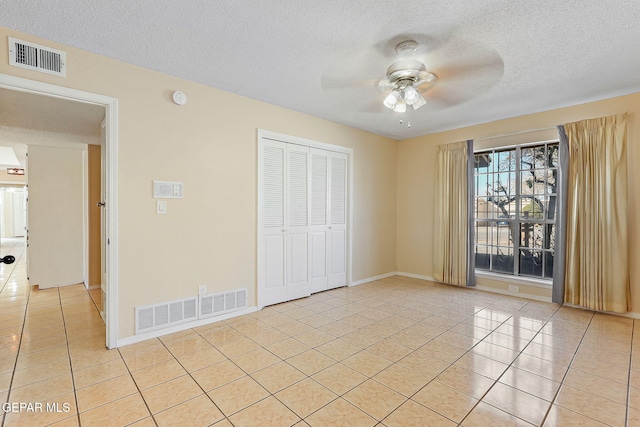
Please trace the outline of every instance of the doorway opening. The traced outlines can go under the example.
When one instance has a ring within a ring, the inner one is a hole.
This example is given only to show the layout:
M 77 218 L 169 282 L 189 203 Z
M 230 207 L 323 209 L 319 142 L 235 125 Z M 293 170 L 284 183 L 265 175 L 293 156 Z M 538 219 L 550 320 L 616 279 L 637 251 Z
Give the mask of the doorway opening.
M 101 248 L 104 255 L 104 281 L 101 285 L 101 290 L 104 289 L 104 318 L 106 326 L 106 348 L 114 348 L 118 347 L 117 327 L 118 323 L 117 314 L 117 172 L 116 164 L 117 144 L 117 99 L 91 93 L 0 74 L 0 89 L 9 96 L 23 100 L 36 97 L 38 102 L 30 104 L 39 106 L 44 117 L 56 110 L 55 106 L 64 103 L 77 111 L 99 107 L 103 112 L 104 124 L 103 151 L 104 155 L 101 176 L 104 189 L 103 197 L 100 202 L 103 210 L 104 238 L 101 244 Z M 64 120 L 39 120 L 37 125 L 29 126 L 25 129 L 45 132 L 52 129 L 39 129 L 34 126 L 43 125 L 55 127 L 57 123 L 64 123 Z M 25 107 L 11 103 L 4 103 L 13 107 L 3 116 L 15 118 L 25 112 Z M 1 128 L 6 130 L 9 126 L 3 125 Z M 100 122 L 98 122 L 98 134 L 100 131 Z M 59 146 L 66 146 L 63 142 Z

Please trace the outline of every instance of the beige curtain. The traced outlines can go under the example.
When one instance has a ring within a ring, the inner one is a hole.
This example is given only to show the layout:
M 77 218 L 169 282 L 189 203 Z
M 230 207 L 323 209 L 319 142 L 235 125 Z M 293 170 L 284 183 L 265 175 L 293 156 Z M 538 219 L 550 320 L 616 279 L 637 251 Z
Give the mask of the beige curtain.
M 624 312 L 628 311 L 629 287 L 627 237 L 627 168 L 626 145 L 626 115 L 618 115 L 566 124 L 565 129 L 569 147 L 569 176 L 568 181 L 565 292 L 565 302 L 601 311 Z
M 441 282 L 462 286 L 467 286 L 467 253 L 468 231 L 468 187 L 467 182 L 468 169 L 467 165 L 468 157 L 468 142 L 463 142 L 438 146 L 437 156 L 435 208 L 434 239 L 434 279 Z

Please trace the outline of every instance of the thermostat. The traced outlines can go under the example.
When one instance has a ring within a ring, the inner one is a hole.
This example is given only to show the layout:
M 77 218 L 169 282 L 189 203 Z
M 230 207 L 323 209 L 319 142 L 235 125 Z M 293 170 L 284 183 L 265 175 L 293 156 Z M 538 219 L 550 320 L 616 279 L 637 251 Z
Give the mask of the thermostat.
M 183 198 L 183 183 L 179 182 L 153 181 L 153 198 Z

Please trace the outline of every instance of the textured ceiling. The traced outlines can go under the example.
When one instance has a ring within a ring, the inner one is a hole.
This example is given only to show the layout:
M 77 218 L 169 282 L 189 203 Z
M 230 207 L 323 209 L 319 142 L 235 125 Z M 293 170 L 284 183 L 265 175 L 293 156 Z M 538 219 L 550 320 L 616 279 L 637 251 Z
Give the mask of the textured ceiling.
M 636 0 L 607 1 L 595 0 L 481 1 L 455 0 L 269 1 L 154 0 L 93 2 L 82 0 L 3 0 L 0 25 L 238 94 L 399 139 L 640 91 L 640 3 Z M 428 104 L 411 114 L 411 127 L 407 128 L 407 117 L 382 107 L 383 94 L 375 86 L 395 57 L 392 46 L 405 35 L 421 41 L 419 57 L 440 80 L 426 96 Z

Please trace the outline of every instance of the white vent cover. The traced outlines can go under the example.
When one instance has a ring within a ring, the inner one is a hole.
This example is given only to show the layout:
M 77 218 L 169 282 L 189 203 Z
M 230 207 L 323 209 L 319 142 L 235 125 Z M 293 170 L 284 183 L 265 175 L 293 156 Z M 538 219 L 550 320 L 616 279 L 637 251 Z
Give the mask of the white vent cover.
M 151 305 L 143 306 L 135 308 L 135 333 L 137 334 L 155 330 L 198 319 L 197 318 L 197 297 L 191 297 L 189 298 Z
M 65 52 L 9 37 L 9 65 L 54 75 L 62 77 L 66 77 L 66 56 Z
M 199 318 L 205 318 L 220 315 L 232 311 L 247 307 L 247 289 L 239 289 L 235 290 L 208 295 L 202 296 L 200 298 L 200 309 Z

